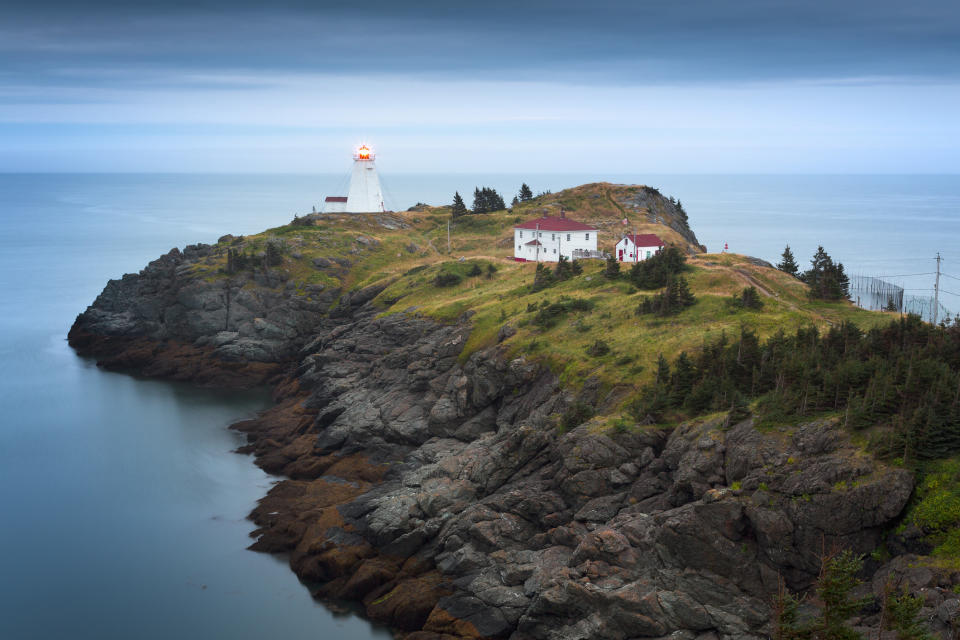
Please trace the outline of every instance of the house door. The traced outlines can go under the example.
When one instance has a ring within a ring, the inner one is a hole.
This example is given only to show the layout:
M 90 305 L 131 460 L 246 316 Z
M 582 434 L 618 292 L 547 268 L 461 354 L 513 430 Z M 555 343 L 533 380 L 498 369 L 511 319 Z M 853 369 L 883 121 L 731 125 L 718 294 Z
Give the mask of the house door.
M 624 252 L 623 249 L 620 249 L 619 252 L 618 260 L 621 262 L 623 262 L 623 256 Z

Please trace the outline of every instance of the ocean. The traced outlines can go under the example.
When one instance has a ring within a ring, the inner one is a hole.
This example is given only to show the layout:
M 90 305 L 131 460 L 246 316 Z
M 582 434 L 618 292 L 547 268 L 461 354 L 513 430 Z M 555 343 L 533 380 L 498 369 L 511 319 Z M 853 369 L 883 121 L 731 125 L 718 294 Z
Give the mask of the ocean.
M 0 174 L 0 411 L 0 504 L 5 512 L 0 534 L 0 638 L 310 638 L 367 639 L 391 636 L 355 616 L 333 613 L 315 603 L 281 558 L 246 551 L 252 526 L 244 517 L 275 480 L 233 451 L 242 441 L 225 427 L 268 406 L 267 394 L 214 391 L 102 371 L 70 350 L 64 338 L 74 318 L 96 297 L 108 279 L 137 270 L 174 246 L 215 241 L 220 235 L 253 233 L 288 222 L 342 189 L 343 175 Z M 381 165 L 387 204 L 399 210 L 419 202 L 446 204 L 457 190 L 470 202 L 474 186 L 494 186 L 509 200 L 524 181 L 535 191 L 557 190 L 596 180 L 647 184 L 680 199 L 700 240 L 710 251 L 729 250 L 776 262 L 788 242 L 803 266 L 821 244 L 854 275 L 884 276 L 918 296 L 931 296 L 937 251 L 942 256 L 941 303 L 955 313 L 960 305 L 960 176 L 394 175 Z

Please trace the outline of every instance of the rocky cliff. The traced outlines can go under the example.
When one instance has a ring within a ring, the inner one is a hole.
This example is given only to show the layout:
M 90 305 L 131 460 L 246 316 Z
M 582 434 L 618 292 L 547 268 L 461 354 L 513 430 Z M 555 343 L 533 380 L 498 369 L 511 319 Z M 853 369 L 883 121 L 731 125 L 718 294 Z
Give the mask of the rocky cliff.
M 564 639 L 657 637 L 755 639 L 771 637 L 771 600 L 781 577 L 792 591 L 808 590 L 818 575 L 823 550 L 836 546 L 869 555 L 883 541 L 912 494 L 912 477 L 907 471 L 885 466 L 864 453 L 831 418 L 761 431 L 749 420 L 729 425 L 725 413 L 675 425 L 608 424 L 601 420 L 562 420 L 576 403 L 609 404 L 610 391 L 596 379 L 571 386 L 541 360 L 509 346 L 514 329 L 503 322 L 491 343 L 466 350 L 477 328 L 471 310 L 442 323 L 411 309 L 385 315 L 375 299 L 392 280 L 351 288 L 308 283 L 281 268 L 264 267 L 214 278 L 202 267 L 217 264 L 223 248 L 199 245 L 166 254 L 141 272 L 112 281 L 70 330 L 70 342 L 80 353 L 98 356 L 104 365 L 206 384 L 241 386 L 271 382 L 278 404 L 256 419 L 235 425 L 250 439 L 247 448 L 265 470 L 283 476 L 251 515 L 256 525 L 254 550 L 289 553 L 291 567 L 319 597 L 360 601 L 368 615 L 418 640 L 461 638 Z M 874 596 L 880 597 L 888 576 L 924 595 L 926 618 L 945 635 L 960 606 L 948 571 L 918 574 L 905 555 L 883 565 L 870 560 Z M 347 267 L 333 256 L 312 259 L 316 268 L 332 274 Z M 867 607 L 857 624 L 877 626 L 879 609 Z

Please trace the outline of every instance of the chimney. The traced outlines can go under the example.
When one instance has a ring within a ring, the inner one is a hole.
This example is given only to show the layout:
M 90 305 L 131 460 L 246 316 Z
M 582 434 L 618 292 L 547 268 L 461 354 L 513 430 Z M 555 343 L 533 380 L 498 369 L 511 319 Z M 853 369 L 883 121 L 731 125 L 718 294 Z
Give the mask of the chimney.
M 559 217 L 561 218 L 565 218 L 565 208 L 563 207 L 560 208 L 560 213 Z

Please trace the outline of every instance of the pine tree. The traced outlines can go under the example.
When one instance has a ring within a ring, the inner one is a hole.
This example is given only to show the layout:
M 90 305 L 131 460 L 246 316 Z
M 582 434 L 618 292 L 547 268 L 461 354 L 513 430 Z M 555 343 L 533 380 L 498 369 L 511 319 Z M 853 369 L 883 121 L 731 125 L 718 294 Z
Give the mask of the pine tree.
M 677 276 L 674 283 L 677 293 L 677 300 L 680 306 L 685 308 L 694 305 L 696 301 L 696 299 L 689 286 L 685 278 L 681 276 Z
M 789 244 L 787 244 L 783 253 L 781 262 L 776 265 L 776 268 L 795 277 L 799 277 L 799 267 L 790 248 Z
M 680 218 L 684 226 L 687 226 L 689 229 L 689 222 L 687 213 L 684 209 L 682 204 L 680 200 L 676 200 L 675 206 L 680 216 Z
M 532 191 L 529 186 L 525 182 L 521 186 L 518 194 L 519 200 L 525 202 L 532 199 L 533 195 Z
M 451 207 L 451 216 L 455 218 L 468 214 L 468 211 L 462 198 L 458 192 L 455 193 Z
M 486 206 L 486 198 L 485 193 L 482 192 L 479 187 L 475 187 L 472 211 L 475 214 L 486 213 L 488 210 Z
M 604 274 L 605 278 L 612 280 L 618 279 L 620 276 L 620 264 L 612 255 L 606 259 Z
M 816 593 L 823 604 L 821 615 L 816 624 L 816 637 L 834 640 L 860 640 L 861 636 L 844 623 L 865 605 L 864 600 L 851 600 L 850 593 L 861 582 L 855 577 L 864 564 L 862 558 L 847 550 L 824 557 L 820 574 L 816 586 Z

